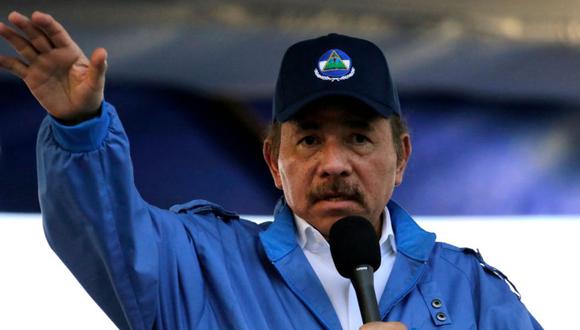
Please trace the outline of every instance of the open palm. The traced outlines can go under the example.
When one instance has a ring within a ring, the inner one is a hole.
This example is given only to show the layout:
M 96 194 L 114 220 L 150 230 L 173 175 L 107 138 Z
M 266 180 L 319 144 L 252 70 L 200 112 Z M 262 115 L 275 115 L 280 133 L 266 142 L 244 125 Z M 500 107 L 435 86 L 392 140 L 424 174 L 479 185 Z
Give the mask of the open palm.
M 52 115 L 68 123 L 76 123 L 91 117 L 95 115 L 103 99 L 106 65 L 106 51 L 102 48 L 95 50 L 89 60 L 61 25 L 49 15 L 39 12 L 35 12 L 30 19 L 16 12 L 12 12 L 9 16 L 9 21 L 23 32 L 24 36 L 0 22 L 0 35 L 17 51 L 21 58 L 11 57 L 0 55 L 0 67 L 9 71 L 21 78 L 41 105 Z

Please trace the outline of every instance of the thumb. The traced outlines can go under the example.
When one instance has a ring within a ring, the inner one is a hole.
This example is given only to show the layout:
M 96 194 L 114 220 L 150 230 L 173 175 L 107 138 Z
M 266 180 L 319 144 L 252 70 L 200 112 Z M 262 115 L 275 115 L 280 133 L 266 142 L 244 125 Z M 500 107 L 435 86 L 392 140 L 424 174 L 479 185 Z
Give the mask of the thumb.
M 90 59 L 90 63 L 88 75 L 90 85 L 97 90 L 103 90 L 105 81 L 105 74 L 107 67 L 107 51 L 103 48 L 97 48 L 92 54 Z

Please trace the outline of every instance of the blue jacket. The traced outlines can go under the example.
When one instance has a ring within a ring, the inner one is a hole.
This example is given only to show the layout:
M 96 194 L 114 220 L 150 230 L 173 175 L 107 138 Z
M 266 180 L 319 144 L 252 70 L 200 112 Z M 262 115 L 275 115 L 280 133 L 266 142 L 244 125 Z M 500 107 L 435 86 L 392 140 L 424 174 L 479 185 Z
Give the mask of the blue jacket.
M 340 329 L 341 325 L 321 284 L 296 241 L 292 212 L 282 199 L 276 208 L 274 223 L 259 224 L 241 219 L 235 214 L 207 201 L 198 200 L 164 210 L 151 206 L 141 198 L 134 184 L 128 141 L 114 108 L 105 102 L 100 116 L 75 126 L 63 126 L 49 116 L 43 122 L 38 136 L 37 161 L 40 199 L 46 236 L 50 245 L 91 296 L 120 329 Z M 410 329 L 541 329 L 497 271 L 486 265 L 476 252 L 435 242 L 435 235 L 421 229 L 405 211 L 393 202 L 389 206 L 398 252 L 392 273 L 378 305 L 383 320 L 402 321 Z

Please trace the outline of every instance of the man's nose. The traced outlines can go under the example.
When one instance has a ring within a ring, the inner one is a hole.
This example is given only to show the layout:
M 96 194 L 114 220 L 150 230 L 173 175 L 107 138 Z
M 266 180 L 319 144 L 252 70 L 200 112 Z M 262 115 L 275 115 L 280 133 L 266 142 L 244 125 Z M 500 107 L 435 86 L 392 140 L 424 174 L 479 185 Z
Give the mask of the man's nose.
M 351 163 L 351 159 L 349 158 L 348 151 L 346 150 L 338 144 L 334 143 L 328 143 L 322 148 L 320 156 L 319 170 L 321 177 L 332 176 L 347 176 L 351 174 L 352 170 Z

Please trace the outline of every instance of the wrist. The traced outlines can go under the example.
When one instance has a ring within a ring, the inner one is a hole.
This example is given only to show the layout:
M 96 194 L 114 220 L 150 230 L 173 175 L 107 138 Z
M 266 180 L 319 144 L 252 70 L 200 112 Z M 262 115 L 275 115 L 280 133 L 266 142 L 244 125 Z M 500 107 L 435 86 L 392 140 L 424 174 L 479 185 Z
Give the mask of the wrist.
M 50 115 L 53 136 L 59 145 L 64 149 L 71 152 L 86 152 L 100 148 L 106 136 L 111 118 L 109 112 L 114 111 L 111 104 L 103 102 L 96 115 L 89 119 L 82 121 L 75 125 L 69 125 L 61 121 L 63 120 Z
M 96 110 L 82 113 L 70 118 L 61 118 L 53 116 L 52 116 L 58 123 L 63 125 L 66 126 L 73 126 L 89 120 L 100 116 L 102 111 L 102 101 L 100 105 Z

